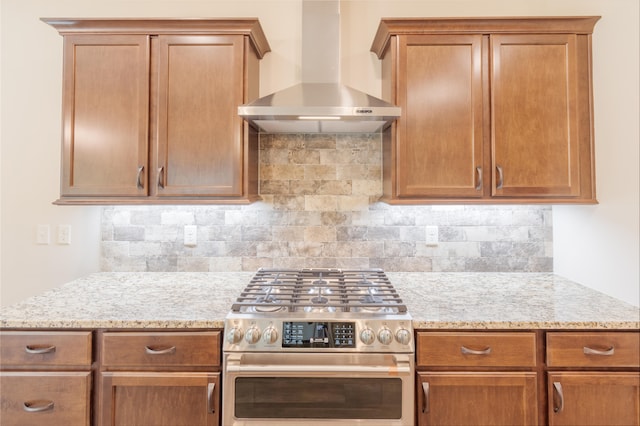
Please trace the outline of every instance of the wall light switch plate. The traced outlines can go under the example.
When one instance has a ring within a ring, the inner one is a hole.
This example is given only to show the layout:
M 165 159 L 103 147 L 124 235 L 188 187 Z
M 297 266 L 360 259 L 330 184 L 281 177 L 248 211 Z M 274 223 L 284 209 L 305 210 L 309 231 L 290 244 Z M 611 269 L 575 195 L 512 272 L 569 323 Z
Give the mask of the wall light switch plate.
M 433 246 L 438 245 L 439 239 L 439 235 L 438 226 L 426 226 L 426 243 L 427 245 L 431 245 Z
M 57 232 L 58 232 L 57 237 L 57 242 L 58 244 L 67 245 L 71 244 L 71 225 L 58 225 Z
M 50 244 L 50 226 L 47 224 L 39 224 L 38 226 L 37 224 L 36 237 L 36 243 L 42 245 L 46 245 Z
M 197 244 L 197 226 L 195 225 L 186 225 L 184 228 L 184 245 L 187 246 L 196 246 Z

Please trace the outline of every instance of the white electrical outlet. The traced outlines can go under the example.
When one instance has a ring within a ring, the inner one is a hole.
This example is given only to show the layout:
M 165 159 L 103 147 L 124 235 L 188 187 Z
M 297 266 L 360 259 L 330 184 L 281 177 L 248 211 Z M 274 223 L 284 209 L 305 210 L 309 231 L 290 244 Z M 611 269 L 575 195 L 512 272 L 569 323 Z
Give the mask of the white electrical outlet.
M 429 245 L 437 245 L 439 241 L 439 235 L 438 226 L 427 226 L 425 227 L 426 231 L 426 244 Z
M 195 225 L 186 225 L 184 228 L 184 245 L 187 246 L 193 246 L 197 245 L 197 226 Z
M 46 245 L 50 243 L 50 226 L 47 224 L 39 224 L 38 226 L 37 224 L 36 237 L 36 243 L 39 244 Z
M 71 225 L 58 225 L 57 232 L 57 243 L 63 245 L 67 245 L 71 244 Z

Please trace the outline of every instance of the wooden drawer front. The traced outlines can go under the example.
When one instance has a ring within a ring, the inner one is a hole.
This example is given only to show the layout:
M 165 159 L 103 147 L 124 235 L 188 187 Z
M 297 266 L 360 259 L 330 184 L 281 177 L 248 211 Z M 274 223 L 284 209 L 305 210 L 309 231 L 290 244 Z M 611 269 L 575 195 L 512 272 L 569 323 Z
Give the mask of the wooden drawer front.
M 445 332 L 419 332 L 417 336 L 417 366 L 442 366 L 503 367 L 534 367 L 536 363 L 536 346 L 535 333 L 525 332 L 488 332 L 451 333 Z
M 1 401 L 0 415 L 2 426 L 19 425 L 89 425 L 90 419 L 90 404 L 91 372 L 1 372 L 0 377 Z
M 90 368 L 92 361 L 92 332 L 56 332 L 22 331 L 2 331 L 0 335 L 0 360 L 2 368 L 13 368 L 26 369 L 41 366 L 53 367 L 58 366 L 67 367 L 71 366 L 78 367 L 86 366 Z
M 102 347 L 102 365 L 108 368 L 143 367 L 212 367 L 220 365 L 220 332 L 107 332 L 103 334 Z
M 547 366 L 552 367 L 640 367 L 640 332 L 549 332 L 547 336 Z

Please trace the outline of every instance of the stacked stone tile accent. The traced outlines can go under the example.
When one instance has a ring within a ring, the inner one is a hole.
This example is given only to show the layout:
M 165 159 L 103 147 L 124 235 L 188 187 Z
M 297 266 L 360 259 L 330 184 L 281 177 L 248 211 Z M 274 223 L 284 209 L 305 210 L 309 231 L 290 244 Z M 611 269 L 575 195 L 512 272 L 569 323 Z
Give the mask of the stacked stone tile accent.
M 102 271 L 253 271 L 260 267 L 297 268 L 301 267 L 382 268 L 388 271 L 549 272 L 553 269 L 551 207 L 546 205 L 447 205 L 391 206 L 378 201 L 382 191 L 381 135 L 377 134 L 262 134 L 260 141 L 260 190 L 262 201 L 250 205 L 112 206 L 104 207 L 102 213 Z M 197 225 L 198 241 L 196 246 L 184 246 L 184 225 Z M 439 243 L 435 246 L 426 245 L 426 228 L 429 224 L 439 226 Z

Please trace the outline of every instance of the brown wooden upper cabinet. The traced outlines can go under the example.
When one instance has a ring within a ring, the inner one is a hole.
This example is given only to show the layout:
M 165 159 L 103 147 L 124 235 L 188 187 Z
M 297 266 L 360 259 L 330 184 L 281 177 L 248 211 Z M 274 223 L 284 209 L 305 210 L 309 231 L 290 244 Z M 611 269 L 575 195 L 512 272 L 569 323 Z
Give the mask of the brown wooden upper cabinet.
M 248 203 L 258 198 L 258 134 L 237 115 L 237 106 L 259 97 L 259 61 L 270 49 L 258 19 L 55 19 L 43 18 L 45 22 L 57 29 L 64 39 L 63 80 L 63 112 L 61 194 L 57 204 L 179 203 Z
M 599 17 L 546 17 L 538 18 L 402 18 L 382 19 L 371 48 L 382 61 L 382 98 L 402 107 L 402 116 L 385 133 L 383 139 L 383 201 L 395 204 L 444 203 L 448 202 L 507 203 L 596 203 L 595 191 L 591 57 L 591 34 Z

